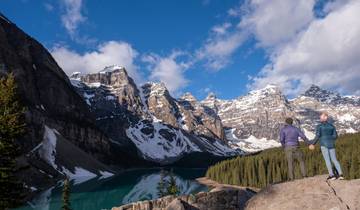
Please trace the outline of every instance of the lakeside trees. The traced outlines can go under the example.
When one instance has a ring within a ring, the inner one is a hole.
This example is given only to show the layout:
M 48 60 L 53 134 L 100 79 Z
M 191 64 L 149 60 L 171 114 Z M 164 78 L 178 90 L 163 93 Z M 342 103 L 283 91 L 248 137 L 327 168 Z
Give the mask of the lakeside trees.
M 71 210 L 70 197 L 70 182 L 68 177 L 66 177 L 65 181 L 64 179 L 64 184 L 62 194 L 62 203 L 63 201 L 62 208 L 60 209 L 65 210 Z
M 173 172 L 172 171 L 168 172 L 165 172 L 163 169 L 160 173 L 160 180 L 157 185 L 158 196 L 161 197 L 168 195 L 178 195 L 180 192 L 178 185 L 177 185 L 175 176 Z M 167 181 L 166 177 L 169 176 L 169 178 Z
M 282 148 L 275 148 L 260 152 L 259 154 L 242 157 L 238 157 L 233 159 L 220 162 L 210 167 L 207 171 L 206 176 L 221 183 L 255 187 L 263 188 L 269 184 L 288 180 L 287 165 L 283 150 Z M 344 174 L 347 179 L 351 179 L 360 178 L 360 133 L 355 134 L 349 134 L 340 136 L 336 143 L 336 149 L 338 158 L 342 165 Z M 319 146 L 317 145 L 315 151 L 310 151 L 304 146 L 301 148 L 303 152 L 307 170 L 309 176 L 312 176 L 322 174 L 326 174 L 327 170 Z M 300 168 L 296 162 L 295 167 L 295 176 L 300 178 Z
M 25 132 L 25 124 L 23 115 L 25 110 L 20 104 L 17 96 L 15 80 L 11 73 L 9 76 L 0 78 L 0 209 L 5 209 L 14 207 L 20 204 L 24 197 L 24 189 L 23 184 L 18 181 L 15 175 L 16 171 L 16 159 L 19 154 L 20 149 L 16 142 L 16 139 L 22 136 Z

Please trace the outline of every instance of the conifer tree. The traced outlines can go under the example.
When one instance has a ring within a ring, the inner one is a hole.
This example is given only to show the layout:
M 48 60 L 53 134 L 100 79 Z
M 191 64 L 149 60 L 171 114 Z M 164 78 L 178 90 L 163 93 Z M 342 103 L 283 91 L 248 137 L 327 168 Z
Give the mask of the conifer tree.
M 71 210 L 70 199 L 70 184 L 69 179 L 67 176 L 65 180 L 64 179 L 64 184 L 62 194 L 62 202 L 63 200 L 62 210 Z
M 230 184 L 237 184 L 241 186 L 248 186 L 261 188 L 275 182 L 287 181 L 288 176 L 287 167 L 287 163 L 284 152 L 280 147 L 261 151 L 259 154 L 240 157 L 220 162 L 213 166 L 209 167 L 206 176 L 221 183 Z M 348 134 L 340 136 L 336 143 L 337 156 L 341 164 L 346 179 L 355 179 L 360 178 L 360 146 L 359 141 L 360 137 L 360 133 Z M 301 149 L 304 155 L 304 160 L 306 164 L 308 175 L 311 176 L 328 173 L 319 147 L 318 145 L 314 151 L 309 151 L 307 147 L 303 145 Z M 295 173 L 296 177 L 300 177 L 300 168 L 298 163 L 296 162 Z
M 157 191 L 158 191 L 157 193 L 159 197 L 162 197 L 166 195 L 167 185 L 166 185 L 167 183 L 165 179 L 165 171 L 163 170 L 161 170 L 160 174 L 160 178 L 159 182 L 157 186 Z
M 177 187 L 176 179 L 172 171 L 171 170 L 169 180 L 167 186 L 167 194 L 170 195 L 178 195 L 180 192 L 178 185 Z
M 18 181 L 15 176 L 16 162 L 16 158 L 19 154 L 20 146 L 16 143 L 16 139 L 22 136 L 25 132 L 24 113 L 24 109 L 21 105 L 17 97 L 16 86 L 13 74 L 11 74 L 7 76 L 0 78 L 0 209 L 5 209 L 17 206 L 21 203 L 24 197 L 24 189 L 23 184 Z

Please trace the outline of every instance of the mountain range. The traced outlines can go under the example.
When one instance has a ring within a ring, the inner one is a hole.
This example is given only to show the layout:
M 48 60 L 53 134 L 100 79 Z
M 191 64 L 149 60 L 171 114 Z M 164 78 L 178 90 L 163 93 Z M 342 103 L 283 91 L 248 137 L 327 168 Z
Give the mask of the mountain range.
M 199 101 L 189 92 L 178 98 L 173 97 L 163 83 L 149 82 L 138 86 L 128 74 L 125 68 L 117 65 L 109 66 L 96 73 L 84 74 L 77 72 L 68 77 L 45 48 L 38 42 L 20 29 L 5 17 L 0 14 L 0 77 L 13 72 L 16 81 L 21 102 L 26 108 L 27 135 L 17 140 L 21 146 L 21 156 L 18 161 L 19 166 L 27 171 L 18 175 L 28 187 L 44 188 L 46 183 L 54 183 L 65 175 L 73 179 L 81 177 L 106 177 L 126 168 L 166 165 L 175 165 L 193 167 L 205 166 L 226 158 L 279 146 L 278 133 L 286 117 L 293 117 L 297 125 L 311 138 L 320 111 L 329 111 L 340 134 L 360 131 L 360 96 L 342 96 L 314 85 L 301 95 L 289 100 L 276 85 L 271 85 L 231 100 L 218 99 L 214 94 L 210 94 L 206 99 Z
M 342 96 L 335 92 L 324 90 L 314 84 L 302 94 L 295 98 L 289 100 L 276 85 L 269 85 L 262 89 L 252 91 L 245 95 L 232 100 L 225 100 L 219 99 L 211 92 L 204 100 L 199 101 L 190 93 L 186 93 L 179 98 L 172 97 L 163 83 L 148 82 L 138 87 L 128 75 L 123 67 L 114 65 L 105 68 L 97 73 L 81 75 L 77 72 L 70 76 L 70 80 L 80 94 L 88 104 L 93 113 L 97 116 L 97 124 L 107 134 L 111 133 L 112 138 L 116 139 L 119 134 L 113 134 L 114 128 L 109 128 L 109 124 L 117 124 L 125 121 L 129 122 L 126 131 L 126 136 L 135 144 L 142 154 L 143 158 L 161 162 L 172 160 L 168 158 L 179 156 L 181 152 L 188 153 L 196 151 L 210 152 L 216 155 L 231 155 L 257 151 L 273 147 L 279 146 L 279 131 L 286 117 L 291 117 L 295 119 L 295 124 L 302 129 L 309 138 L 313 138 L 315 126 L 319 123 L 318 118 L 320 112 L 324 111 L 329 112 L 340 134 L 357 132 L 360 127 L 360 97 L 352 96 Z M 234 151 L 229 150 L 225 147 L 203 147 L 207 145 L 219 145 L 223 143 L 229 145 Z M 184 144 L 172 145 L 170 139 L 174 136 Z M 211 139 L 212 144 L 207 143 Z M 197 149 L 196 144 L 201 150 Z

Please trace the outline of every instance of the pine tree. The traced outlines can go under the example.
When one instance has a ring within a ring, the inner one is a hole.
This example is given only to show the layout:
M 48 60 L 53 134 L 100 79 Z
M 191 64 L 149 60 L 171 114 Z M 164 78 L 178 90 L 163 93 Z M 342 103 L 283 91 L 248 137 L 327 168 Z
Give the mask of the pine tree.
M 166 195 L 167 184 L 165 178 L 165 171 L 163 170 L 161 170 L 160 175 L 160 179 L 157 186 L 157 191 L 158 191 L 157 193 L 159 197 L 162 197 Z
M 70 205 L 71 207 L 70 202 L 70 184 L 69 179 L 67 176 L 66 179 L 65 178 L 62 194 L 62 202 L 63 200 L 62 210 L 71 210 Z
M 167 194 L 170 195 L 178 195 L 180 192 L 178 185 L 177 187 L 176 179 L 172 171 L 170 172 L 170 176 L 167 187 Z
M 250 155 L 227 160 L 220 162 L 213 166 L 209 167 L 208 172 L 206 176 L 221 183 L 230 184 L 237 184 L 242 186 L 263 187 L 272 183 L 277 182 L 286 181 L 288 176 L 287 167 L 287 163 L 284 152 L 281 148 L 272 148 L 274 149 L 265 150 L 255 155 Z M 348 134 L 340 136 L 336 143 L 337 156 L 341 164 L 344 174 L 347 179 L 355 179 L 360 178 L 360 146 L 359 141 L 360 137 L 360 133 Z M 306 146 L 302 145 L 301 149 L 304 154 L 304 160 L 306 164 L 308 175 L 312 176 L 320 174 L 326 174 L 327 170 L 319 147 L 317 146 L 314 151 L 309 151 Z M 300 168 L 298 163 L 296 161 L 296 176 L 300 177 Z
M 16 143 L 16 139 L 22 136 L 25 131 L 25 126 L 23 114 L 25 109 L 21 106 L 17 97 L 16 86 L 14 78 L 12 74 L 11 74 L 0 79 L 0 209 L 5 209 L 17 206 L 21 203 L 24 197 L 24 189 L 23 184 L 18 181 L 15 175 L 16 163 L 16 158 L 19 154 L 20 149 L 18 144 Z

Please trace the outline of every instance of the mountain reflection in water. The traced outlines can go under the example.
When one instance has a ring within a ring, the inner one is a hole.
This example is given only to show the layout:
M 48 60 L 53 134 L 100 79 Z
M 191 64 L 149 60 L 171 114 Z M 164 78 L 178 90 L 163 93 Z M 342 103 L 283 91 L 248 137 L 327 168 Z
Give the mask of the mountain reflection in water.
M 160 179 L 160 169 L 145 169 L 141 170 L 136 170 L 125 172 L 115 176 L 104 179 L 95 178 L 79 184 L 74 185 L 72 181 L 71 192 L 71 205 L 72 209 L 81 210 L 94 210 L 111 209 L 111 207 L 142 200 L 146 200 L 158 198 L 157 191 L 157 185 Z M 18 208 L 18 210 L 30 210 L 34 209 L 39 210 L 57 210 L 61 208 L 62 203 L 61 199 L 62 187 L 62 181 L 58 185 L 42 192 L 24 207 Z M 173 171 L 181 194 L 190 194 L 208 190 L 206 186 L 202 185 L 194 180 L 197 178 L 205 175 L 205 169 L 198 169 L 176 168 Z

